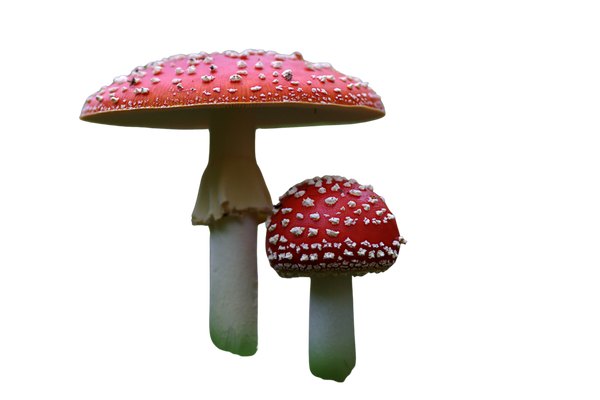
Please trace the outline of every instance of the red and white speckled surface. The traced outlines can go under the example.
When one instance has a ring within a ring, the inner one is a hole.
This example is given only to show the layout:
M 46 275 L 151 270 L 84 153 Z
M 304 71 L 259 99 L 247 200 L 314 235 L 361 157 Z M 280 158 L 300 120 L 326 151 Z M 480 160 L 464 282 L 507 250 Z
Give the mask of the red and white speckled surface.
M 88 121 L 121 125 L 144 125 L 144 123 L 130 122 L 124 116 L 124 111 L 168 109 L 220 107 L 236 105 L 251 106 L 267 104 L 272 105 L 323 107 L 340 106 L 347 108 L 344 112 L 356 113 L 358 108 L 369 115 L 364 120 L 379 118 L 385 113 L 380 97 L 366 83 L 355 77 L 346 75 L 336 70 L 329 63 L 314 63 L 305 61 L 300 53 L 285 55 L 270 51 L 250 50 L 240 53 L 231 51 L 211 54 L 203 53 L 173 56 L 136 68 L 128 75 L 116 77 L 112 83 L 89 96 L 82 109 L 81 118 Z M 205 112 L 194 115 L 199 128 L 207 124 L 200 120 L 209 118 Z M 159 127 L 180 127 L 174 121 L 159 123 Z M 314 124 L 314 121 L 293 121 L 292 125 Z M 187 128 L 190 123 L 183 123 Z M 163 119 L 169 121 L 170 116 Z
M 383 198 L 375 193 L 370 185 L 361 185 L 354 180 L 336 176 L 324 176 L 307 180 L 293 187 L 280 198 L 280 203 L 276 205 L 271 216 L 267 221 L 266 251 L 271 265 L 282 277 L 329 275 L 338 274 L 361 276 L 369 272 L 383 272 L 395 263 L 401 245 L 406 242 L 399 232 L 394 216 L 388 208 Z

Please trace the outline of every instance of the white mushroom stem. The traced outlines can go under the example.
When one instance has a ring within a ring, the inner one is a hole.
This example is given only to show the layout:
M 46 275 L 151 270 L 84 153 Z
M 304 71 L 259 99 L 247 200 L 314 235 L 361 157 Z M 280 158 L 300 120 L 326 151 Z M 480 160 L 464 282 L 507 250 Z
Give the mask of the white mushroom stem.
M 320 378 L 343 382 L 355 366 L 356 360 L 354 332 L 352 276 L 341 276 L 311 277 L 309 324 L 309 364 L 312 374 Z
M 212 341 L 218 348 L 243 356 L 253 355 L 257 348 L 257 225 L 265 221 L 272 208 L 271 198 L 255 158 L 255 128 L 252 111 L 240 107 L 214 111 L 210 124 L 210 150 L 209 161 L 201 181 L 198 197 L 192 218 L 192 224 L 209 225 L 211 234 L 210 263 L 210 332 Z
M 253 355 L 257 350 L 257 288 L 258 284 L 256 251 L 258 222 L 253 215 L 249 214 L 241 217 L 234 216 L 223 218 L 210 225 L 210 304 L 209 323 L 211 339 L 217 348 L 243 356 Z

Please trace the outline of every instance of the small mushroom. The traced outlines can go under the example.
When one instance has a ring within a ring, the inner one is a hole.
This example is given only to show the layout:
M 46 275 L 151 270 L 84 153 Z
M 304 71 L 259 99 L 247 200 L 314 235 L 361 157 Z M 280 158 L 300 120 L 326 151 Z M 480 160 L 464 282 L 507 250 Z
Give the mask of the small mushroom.
M 266 251 L 270 264 L 281 277 L 311 277 L 309 321 L 309 366 L 313 375 L 325 379 L 343 382 L 351 372 L 356 362 L 355 349 L 352 285 L 352 277 L 385 271 L 392 266 L 397 259 L 401 244 L 406 244 L 406 240 L 400 235 L 395 218 L 382 197 L 377 195 L 370 186 L 366 186 L 339 176 L 324 176 L 306 180 L 294 186 L 280 198 L 280 205 L 267 220 Z M 310 218 L 299 217 L 309 214 Z

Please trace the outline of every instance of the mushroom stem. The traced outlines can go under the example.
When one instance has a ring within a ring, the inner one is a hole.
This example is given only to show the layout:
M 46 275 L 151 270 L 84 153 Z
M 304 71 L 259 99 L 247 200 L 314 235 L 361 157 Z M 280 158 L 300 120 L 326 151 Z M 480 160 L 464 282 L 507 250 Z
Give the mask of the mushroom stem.
M 259 214 L 259 223 L 264 222 L 271 211 L 272 207 L 271 198 L 261 172 L 256 162 L 255 153 L 255 131 L 254 116 L 252 112 L 243 108 L 229 108 L 231 109 L 215 110 L 209 126 L 210 137 L 209 156 L 209 161 L 202 177 L 198 196 L 191 220 L 194 225 L 210 223 L 228 215 L 239 215 L 244 213 L 253 212 Z
M 354 331 L 352 283 L 352 276 L 340 276 L 311 277 L 309 324 L 309 364 L 312 374 L 320 378 L 343 382 L 355 366 L 356 360 Z
M 256 250 L 257 238 L 257 218 L 251 214 L 240 217 L 235 216 L 223 218 L 209 225 L 210 229 L 210 304 L 209 323 L 211 339 L 217 348 L 243 356 L 251 356 L 257 352 L 257 287 L 258 283 Z
M 218 348 L 243 356 L 254 355 L 257 349 L 257 225 L 265 221 L 272 208 L 271 198 L 255 158 L 255 125 L 252 111 L 242 108 L 231 108 L 214 111 L 210 124 L 210 151 L 208 164 L 202 178 L 191 222 L 195 225 L 210 225 L 210 265 L 211 282 L 210 295 L 210 332 L 213 342 Z

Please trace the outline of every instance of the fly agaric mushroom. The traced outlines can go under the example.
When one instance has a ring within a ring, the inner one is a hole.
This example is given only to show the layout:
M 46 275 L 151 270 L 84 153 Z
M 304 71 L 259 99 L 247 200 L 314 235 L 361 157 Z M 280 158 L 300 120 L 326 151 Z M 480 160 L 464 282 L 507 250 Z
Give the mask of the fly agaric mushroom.
M 399 233 L 395 218 L 382 197 L 374 193 L 371 185 L 366 186 L 339 176 L 322 176 L 304 181 L 294 186 L 280 198 L 280 203 L 274 207 L 273 212 L 267 221 L 266 251 L 271 265 L 281 277 L 311 277 L 309 331 L 309 363 L 311 372 L 317 377 L 343 382 L 355 366 L 355 352 L 352 277 L 365 275 L 370 272 L 383 272 L 393 265 L 405 240 Z
M 355 123 L 378 119 L 386 114 L 380 98 L 365 82 L 337 71 L 327 63 L 306 62 L 300 53 L 286 55 L 260 50 L 248 50 L 243 52 L 205 53 L 172 56 L 134 69 L 129 75 L 116 77 L 111 85 L 105 86 L 88 98 L 83 107 L 80 118 L 90 122 L 126 126 L 177 129 L 210 129 L 209 161 L 202 178 L 192 220 L 193 225 L 208 225 L 210 229 L 210 332 L 212 340 L 218 348 L 243 356 L 255 354 L 257 347 L 257 288 L 256 247 L 257 225 L 265 221 L 272 207 L 271 198 L 255 158 L 255 129 L 270 128 Z

